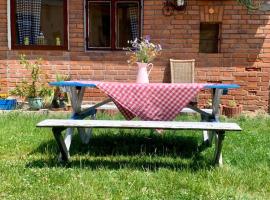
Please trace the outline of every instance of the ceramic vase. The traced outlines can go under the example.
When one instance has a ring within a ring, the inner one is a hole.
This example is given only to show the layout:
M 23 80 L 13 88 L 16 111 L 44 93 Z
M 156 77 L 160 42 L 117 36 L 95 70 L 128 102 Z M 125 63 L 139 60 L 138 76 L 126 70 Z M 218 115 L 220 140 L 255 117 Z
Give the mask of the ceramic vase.
M 138 69 L 136 83 L 149 83 L 149 75 L 152 69 L 153 65 L 152 63 L 145 63 L 137 62 Z M 149 67 L 149 71 L 148 69 Z

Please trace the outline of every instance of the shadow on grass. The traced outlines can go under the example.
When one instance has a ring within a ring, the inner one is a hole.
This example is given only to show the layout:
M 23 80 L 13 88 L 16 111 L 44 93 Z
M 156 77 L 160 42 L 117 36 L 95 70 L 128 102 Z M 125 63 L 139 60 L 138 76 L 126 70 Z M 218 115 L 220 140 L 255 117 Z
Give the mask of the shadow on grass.
M 27 164 L 27 167 L 54 167 L 58 166 L 73 167 L 84 167 L 94 169 L 102 168 L 117 169 L 127 168 L 155 170 L 159 168 L 180 169 L 187 168 L 196 170 L 197 169 L 208 165 L 207 161 L 200 155 L 198 148 L 198 138 L 190 136 L 182 136 L 175 134 L 167 134 L 161 135 L 153 133 L 153 131 L 146 133 L 145 132 L 133 134 L 128 134 L 124 132 L 118 134 L 114 134 L 110 131 L 106 131 L 92 137 L 88 145 L 82 145 L 77 133 L 73 139 L 70 151 L 71 161 L 66 164 L 59 164 L 56 158 L 58 154 L 58 149 L 55 141 L 53 140 L 43 143 L 30 154 L 38 154 L 36 153 L 46 154 L 48 159 L 40 159 Z
M 87 158 L 77 158 L 75 161 L 74 158 L 68 163 L 59 163 L 55 158 L 43 159 L 37 159 L 31 162 L 27 163 L 26 167 L 29 168 L 78 168 L 95 170 L 106 169 L 118 170 L 123 169 L 146 170 L 154 171 L 158 170 L 162 168 L 177 171 L 185 170 L 196 171 L 202 169 L 211 169 L 212 167 L 209 161 L 204 160 L 201 156 L 197 154 L 188 162 L 182 160 L 177 159 L 173 161 L 171 159 L 167 160 L 169 158 L 162 159 L 158 157 L 147 159 L 143 157 L 139 158 L 121 157 L 93 157 L 89 159 Z

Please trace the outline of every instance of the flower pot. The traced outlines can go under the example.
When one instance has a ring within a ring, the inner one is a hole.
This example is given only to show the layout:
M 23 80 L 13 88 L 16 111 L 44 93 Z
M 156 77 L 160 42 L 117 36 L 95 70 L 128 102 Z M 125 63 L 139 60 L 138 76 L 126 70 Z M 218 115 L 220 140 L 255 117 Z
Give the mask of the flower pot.
M 137 62 L 138 67 L 138 71 L 137 76 L 136 83 L 149 83 L 149 75 L 153 66 L 153 64 L 151 63 L 145 63 Z M 150 67 L 149 72 L 147 70 L 148 67 Z
M 228 117 L 234 117 L 240 115 L 242 111 L 242 105 L 237 105 L 234 107 L 229 106 L 225 105 L 222 105 L 222 114 Z
M 65 101 L 66 103 L 66 99 L 59 99 L 59 108 L 65 108 L 66 104 Z
M 28 100 L 29 106 L 31 110 L 38 110 L 42 108 L 43 108 L 43 99 L 39 97 L 29 97 Z
M 66 105 L 64 109 L 67 111 L 72 111 L 72 106 L 70 105 Z

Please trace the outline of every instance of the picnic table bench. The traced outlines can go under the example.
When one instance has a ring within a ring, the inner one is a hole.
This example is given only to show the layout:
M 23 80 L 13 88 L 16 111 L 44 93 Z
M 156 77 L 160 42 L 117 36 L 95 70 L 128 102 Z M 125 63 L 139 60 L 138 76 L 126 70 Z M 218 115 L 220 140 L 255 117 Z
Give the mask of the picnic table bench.
M 239 131 L 242 129 L 235 123 L 224 123 L 219 121 L 219 108 L 220 98 L 223 94 L 227 94 L 229 89 L 240 88 L 235 84 L 199 84 L 195 83 L 189 84 L 169 84 L 163 83 L 145 84 L 123 83 L 116 83 L 92 81 L 64 81 L 60 82 L 54 82 L 50 85 L 64 87 L 70 94 L 73 113 L 70 119 L 51 119 L 45 120 L 37 124 L 38 127 L 48 127 L 52 128 L 53 133 L 59 147 L 61 154 L 61 159 L 68 162 L 69 156 L 69 150 L 74 128 L 77 128 L 83 143 L 88 144 L 92 133 L 92 128 L 128 128 L 151 129 L 197 130 L 203 130 L 203 141 L 202 146 L 211 146 L 213 137 L 216 139 L 215 146 L 214 163 L 218 165 L 222 165 L 222 154 L 221 156 L 222 143 L 226 131 Z M 127 120 L 137 117 L 143 121 L 109 120 L 96 120 L 96 116 L 97 108 L 105 105 L 113 101 L 119 110 Z M 82 109 L 82 103 L 84 92 L 86 87 L 97 87 L 108 95 L 109 98 L 86 109 Z M 197 94 L 202 89 L 210 89 L 212 92 L 212 110 L 203 110 L 189 103 Z M 182 122 L 173 120 L 182 110 L 186 110 L 185 105 L 190 110 L 197 112 L 201 115 L 201 122 Z M 61 133 L 64 129 L 68 129 L 64 138 Z M 84 120 L 89 117 L 92 120 Z
M 192 122 L 170 121 L 135 121 L 113 120 L 82 120 L 60 119 L 47 119 L 37 124 L 37 127 L 48 127 L 52 128 L 53 133 L 59 147 L 63 161 L 68 161 L 70 156 L 63 137 L 61 133 L 67 128 L 115 128 L 146 129 L 162 129 L 185 130 L 202 130 L 215 131 L 216 135 L 215 151 L 213 160 L 216 165 L 222 165 L 222 156 L 221 152 L 222 148 L 222 143 L 225 136 L 225 131 L 241 131 L 241 128 L 235 123 L 198 122 Z

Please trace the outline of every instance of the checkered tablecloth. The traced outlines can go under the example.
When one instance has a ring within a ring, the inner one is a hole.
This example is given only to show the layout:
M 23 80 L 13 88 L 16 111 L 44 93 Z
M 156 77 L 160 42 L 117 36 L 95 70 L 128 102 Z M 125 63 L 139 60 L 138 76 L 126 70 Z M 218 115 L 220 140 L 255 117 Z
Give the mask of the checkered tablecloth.
M 106 93 L 114 102 L 120 111 L 125 117 L 127 119 L 131 119 L 137 117 L 143 120 L 173 120 L 180 112 L 198 93 L 206 84 L 192 83 L 181 84 L 157 83 L 148 84 L 126 83 L 100 82 L 95 82 L 96 86 L 102 91 Z

